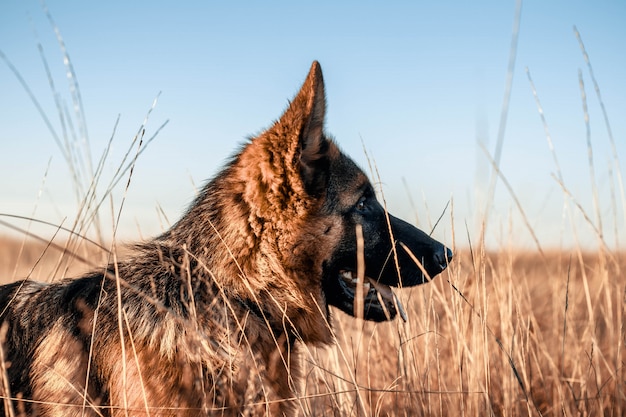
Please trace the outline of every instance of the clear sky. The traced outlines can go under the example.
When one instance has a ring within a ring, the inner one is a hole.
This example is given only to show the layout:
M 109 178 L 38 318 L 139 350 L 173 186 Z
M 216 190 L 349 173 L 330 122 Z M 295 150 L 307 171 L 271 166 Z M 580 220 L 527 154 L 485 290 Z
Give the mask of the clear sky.
M 94 165 L 103 153 L 119 115 L 120 119 L 102 176 L 101 196 L 159 91 L 159 100 L 147 123 L 145 139 L 153 135 L 165 121 L 170 121 L 137 161 L 120 220 L 122 237 L 151 236 L 177 219 L 194 196 L 195 189 L 214 174 L 245 138 L 258 132 L 277 118 L 300 86 L 314 58 L 322 63 L 328 100 L 327 129 L 356 161 L 367 168 L 363 144 L 379 169 L 388 209 L 428 230 L 449 201 L 453 202 L 433 235 L 445 241 L 467 246 L 468 234 L 475 239 L 492 168 L 478 144 L 480 140 L 493 155 L 503 102 L 516 6 L 515 1 L 374 2 L 370 1 L 172 2 L 48 0 L 46 4 L 65 43 L 79 85 Z M 608 245 L 615 245 L 615 229 L 626 242 L 617 168 L 594 86 L 572 28 L 576 25 L 585 43 L 609 118 L 619 158 L 626 158 L 626 1 L 528 0 L 523 3 L 511 99 L 502 151 L 501 170 L 514 191 L 543 247 L 575 243 L 570 216 L 581 244 L 596 244 L 594 233 L 576 204 L 596 223 L 588 159 L 586 130 L 578 76 L 580 69 L 586 90 L 593 157 L 603 232 Z M 69 226 L 78 211 L 67 162 L 49 129 L 9 66 L 0 59 L 0 213 L 22 214 Z M 32 0 L 3 0 L 0 4 L 0 49 L 26 82 L 62 141 L 63 128 L 37 44 L 41 43 L 56 91 L 78 132 L 62 51 L 40 2 Z M 515 203 L 504 184 L 498 183 L 487 236 L 493 246 L 534 246 Z M 539 95 L 565 184 L 575 200 L 568 200 L 553 176 L 557 172 L 525 70 L 529 68 Z M 120 209 L 127 174 L 101 210 L 104 224 Z M 49 227 L 36 229 L 46 237 L 55 231 Z M 27 224 L 0 217 L 24 228 Z M 11 231 L 0 224 L 0 234 Z

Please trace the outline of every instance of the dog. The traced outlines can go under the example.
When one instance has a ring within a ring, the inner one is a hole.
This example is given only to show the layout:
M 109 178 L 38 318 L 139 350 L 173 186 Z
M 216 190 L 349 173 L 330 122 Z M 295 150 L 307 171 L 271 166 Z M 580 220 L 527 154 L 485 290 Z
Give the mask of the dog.
M 411 287 L 428 281 L 446 268 L 453 256 L 451 250 L 408 223 L 389 215 L 377 200 L 373 186 L 359 167 L 325 134 L 325 90 L 320 64 L 314 62 L 302 87 L 277 122 L 249 141 L 202 190 L 180 220 L 161 236 L 134 246 L 128 256 L 83 276 L 47 284 L 26 280 L 0 286 L 2 385 L 5 415 L 68 416 L 109 416 L 296 415 L 298 380 L 298 347 L 303 344 L 325 345 L 333 342 L 331 305 L 352 316 L 374 321 L 388 321 L 405 312 L 390 287 Z

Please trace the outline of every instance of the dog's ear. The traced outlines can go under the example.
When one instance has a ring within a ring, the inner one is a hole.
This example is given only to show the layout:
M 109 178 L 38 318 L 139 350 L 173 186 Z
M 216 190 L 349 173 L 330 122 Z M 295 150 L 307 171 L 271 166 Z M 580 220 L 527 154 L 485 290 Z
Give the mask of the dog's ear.
M 288 136 L 293 140 L 297 140 L 297 159 L 293 162 L 298 164 L 301 177 L 306 191 L 313 196 L 322 192 L 326 186 L 329 161 L 328 156 L 330 142 L 324 137 L 325 101 L 324 83 L 320 64 L 315 60 L 302 87 L 281 118 L 278 124 L 284 127 L 288 127 L 290 131 Z

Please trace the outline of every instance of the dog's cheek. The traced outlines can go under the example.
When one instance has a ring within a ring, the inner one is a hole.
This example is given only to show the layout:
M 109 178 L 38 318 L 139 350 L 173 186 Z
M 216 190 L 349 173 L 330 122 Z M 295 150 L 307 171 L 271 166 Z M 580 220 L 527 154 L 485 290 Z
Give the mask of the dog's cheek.
M 317 292 L 322 293 L 322 283 L 324 271 L 324 266 L 329 264 L 340 249 L 344 232 L 344 226 L 341 217 L 337 215 L 324 215 L 312 219 L 309 223 L 309 232 L 306 241 L 307 249 L 306 253 L 301 253 L 301 259 L 310 261 L 314 259 L 314 265 L 310 265 L 310 269 L 305 278 L 315 287 Z
M 319 259 L 323 260 L 324 263 L 331 261 L 340 250 L 344 243 L 343 240 L 347 233 L 346 226 L 341 216 L 337 215 L 333 215 L 325 218 L 321 225 L 323 232 L 321 239 L 325 244 L 319 246 Z

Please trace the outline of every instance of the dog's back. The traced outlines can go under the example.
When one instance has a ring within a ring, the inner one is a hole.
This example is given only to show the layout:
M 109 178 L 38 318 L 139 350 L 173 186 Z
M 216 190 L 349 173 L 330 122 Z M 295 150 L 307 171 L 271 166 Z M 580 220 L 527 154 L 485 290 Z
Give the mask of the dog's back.
M 4 338 L 3 348 L 5 369 L 10 397 L 15 399 L 12 406 L 17 414 L 49 416 L 116 415 L 165 415 L 178 416 L 208 414 L 238 415 L 245 411 L 253 414 L 270 410 L 268 399 L 279 399 L 280 384 L 271 385 L 272 376 L 282 365 L 269 370 L 263 365 L 272 362 L 271 355 L 264 355 L 259 347 L 268 342 L 275 348 L 276 342 L 270 332 L 245 332 L 248 325 L 263 326 L 261 317 L 249 317 L 242 304 L 225 298 L 223 291 L 204 278 L 197 262 L 185 260 L 182 251 L 160 245 L 144 245 L 134 256 L 101 274 L 96 273 L 77 279 L 50 284 L 22 281 L 0 287 L 0 307 Z M 273 407 L 278 415 L 287 406 L 278 403 Z M 194 285 L 186 280 L 194 273 Z

